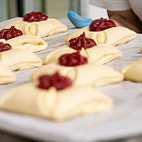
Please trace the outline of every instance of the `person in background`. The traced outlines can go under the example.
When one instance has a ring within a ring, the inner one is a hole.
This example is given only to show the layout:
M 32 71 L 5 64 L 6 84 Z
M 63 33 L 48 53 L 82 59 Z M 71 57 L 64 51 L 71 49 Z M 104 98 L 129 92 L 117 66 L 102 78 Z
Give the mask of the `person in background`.
M 119 25 L 124 26 L 131 29 L 138 33 L 142 33 L 142 0 L 90 0 L 89 3 L 98 7 L 104 8 L 108 10 L 107 11 L 109 18 L 113 20 Z M 87 26 L 92 22 L 92 19 L 86 19 L 72 12 L 69 12 L 68 15 L 69 18 L 74 25 L 79 28 Z

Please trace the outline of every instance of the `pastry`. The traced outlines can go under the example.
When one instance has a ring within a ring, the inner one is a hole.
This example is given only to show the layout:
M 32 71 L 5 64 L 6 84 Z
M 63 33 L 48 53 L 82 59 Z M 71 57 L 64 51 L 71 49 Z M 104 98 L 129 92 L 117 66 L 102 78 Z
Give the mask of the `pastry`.
M 4 66 L 0 64 L 0 85 L 5 84 L 11 83 L 15 81 L 16 79 L 16 75 L 13 74 L 11 70 Z
M 23 35 L 22 31 L 21 31 L 17 29 L 13 26 L 9 29 L 4 29 L 0 31 L 0 41 L 2 41 L 2 42 L 10 44 L 13 48 L 14 49 L 24 49 L 34 52 L 41 51 L 47 48 L 48 45 L 44 40 L 37 36 Z
M 45 118 L 49 118 L 58 121 L 68 119 L 79 115 L 86 114 L 102 112 L 110 110 L 113 104 L 112 99 L 107 96 L 101 92 L 89 86 L 76 86 L 72 85 L 71 80 L 68 78 L 62 76 L 57 73 L 53 74 L 55 75 L 48 76 L 44 75 L 39 78 L 39 80 L 38 84 L 33 83 L 28 83 L 24 85 L 14 88 L 6 93 L 7 94 L 2 95 L 0 99 L 0 108 L 4 110 L 21 113 L 28 114 L 36 116 Z
M 101 19 L 94 20 L 90 25 L 91 26 L 80 29 L 66 37 L 65 41 L 68 42 L 73 38 L 75 38 L 82 34 L 84 31 L 87 37 L 93 39 L 98 44 L 106 44 L 117 45 L 121 45 L 128 42 L 132 40 L 136 37 L 136 33 L 133 31 L 127 28 L 119 26 L 116 26 L 114 22 L 111 20 L 109 20 L 101 18 Z
M 88 63 L 90 63 L 101 64 L 99 65 L 107 63 L 115 59 L 120 57 L 122 54 L 122 52 L 113 46 L 112 45 L 102 44 L 103 45 L 98 45 L 91 48 L 89 48 L 86 50 L 85 51 L 83 47 L 80 52 L 83 56 L 84 56 L 88 58 Z M 71 48 L 67 45 L 63 45 L 65 46 L 62 46 L 51 52 L 46 55 L 43 60 L 43 64 L 48 64 L 53 62 L 58 63 L 58 61 L 59 57 L 65 54 L 72 53 L 76 52 L 77 51 Z
M 19 70 L 24 70 L 33 68 L 38 67 L 40 67 L 42 64 L 42 60 L 35 54 L 29 51 L 21 49 L 12 49 L 11 45 L 9 44 L 5 44 L 1 42 L 0 43 L 0 64 L 5 66 L 12 70 L 12 71 Z
M 54 63 L 52 63 L 47 65 L 46 65 L 42 67 L 36 71 L 30 76 L 32 80 L 36 80 L 40 77 L 39 76 L 46 74 L 49 75 L 54 73 L 57 71 L 62 75 L 68 77 L 72 79 L 74 83 L 74 85 L 90 85 L 94 87 L 96 87 L 110 84 L 122 81 L 123 79 L 123 75 L 122 75 L 118 72 L 111 68 L 107 66 L 102 65 L 88 64 L 78 66 L 74 67 L 68 67 L 62 66 L 58 64 Z
M 59 33 L 67 31 L 67 26 L 62 23 L 59 21 L 53 18 L 49 18 L 41 12 L 32 12 L 27 14 L 23 17 L 25 18 L 21 18 L 13 22 L 12 22 L 5 27 L 6 28 L 11 28 L 9 27 L 14 26 L 19 29 L 23 32 L 23 34 L 29 35 L 36 36 L 44 37 L 53 35 Z M 37 16 L 41 16 L 39 19 Z M 45 16 L 45 18 L 41 18 L 43 16 Z
M 124 78 L 125 80 L 129 80 L 137 82 L 142 82 L 142 59 L 141 59 L 137 61 L 124 67 L 120 72 L 124 75 Z

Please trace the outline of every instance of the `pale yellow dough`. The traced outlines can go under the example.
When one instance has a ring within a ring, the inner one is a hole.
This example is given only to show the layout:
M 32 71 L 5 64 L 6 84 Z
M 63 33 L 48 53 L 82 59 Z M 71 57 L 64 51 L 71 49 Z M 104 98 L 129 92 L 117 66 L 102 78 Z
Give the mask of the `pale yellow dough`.
M 23 35 L 22 36 L 18 36 L 18 37 L 7 40 L 7 41 L 3 39 L 0 39 L 0 42 L 7 43 L 11 45 L 13 49 L 24 49 L 32 52 L 36 52 L 41 51 L 46 49 L 48 45 L 44 40 L 39 37 L 35 36 Z
M 33 68 L 38 67 L 40 67 L 42 64 L 42 60 L 35 54 L 29 51 L 24 50 L 20 49 L 14 49 L 6 51 L 0 53 L 0 64 L 1 64 L 7 67 L 12 71 L 19 70 L 24 70 Z
M 121 45 L 126 43 L 132 40 L 136 37 L 136 33 L 133 31 L 127 28 L 119 26 L 116 27 L 110 28 L 100 32 L 97 32 L 89 31 L 89 27 L 86 27 L 76 31 L 77 32 L 73 32 L 73 33 L 66 37 L 65 41 L 68 42 L 69 42 L 70 39 L 75 38 L 82 34 L 84 31 L 85 33 L 87 38 L 95 39 L 93 40 L 98 44 L 109 44 L 117 46 L 115 45 Z
M 5 27 L 3 28 L 6 29 L 12 27 L 10 26 L 15 26 L 16 28 L 21 30 L 24 34 L 29 35 L 44 37 L 53 35 L 59 33 L 67 31 L 67 26 L 60 22 L 60 21 L 53 18 L 48 18 L 47 20 L 38 22 L 31 22 L 23 21 L 23 18 L 17 20 L 13 22 L 12 22 Z
M 95 89 L 88 86 L 72 86 L 66 89 L 58 91 L 57 92 L 55 88 L 51 88 L 48 90 L 38 89 L 34 83 L 29 83 L 18 87 L 14 88 L 10 90 L 5 94 L 0 97 L 0 108 L 9 111 L 27 114 L 34 115 L 40 117 L 53 119 L 58 121 L 68 119 L 79 115 L 86 114 L 102 112 L 110 110 L 113 104 L 113 101 L 107 96 L 101 92 Z
M 122 81 L 123 79 L 123 75 L 122 75 L 118 72 L 111 68 L 107 66 L 102 65 L 88 64 L 75 67 L 70 67 L 62 66 L 58 64 L 54 63 L 52 63 L 47 65 L 46 65 L 36 71 L 30 76 L 32 80 L 36 80 L 39 76 L 44 75 L 49 75 L 53 74 L 57 71 L 62 75 L 68 77 L 72 79 L 75 85 L 90 85 L 94 87 L 96 87 L 110 84 Z
M 0 64 L 0 85 L 5 84 L 11 83 L 15 81 L 16 79 L 16 75 L 14 75 L 14 74 L 11 70 L 4 66 Z
M 124 79 L 133 81 L 138 82 L 142 82 L 142 59 L 141 59 L 137 61 L 124 67 L 120 72 L 124 75 Z
M 111 45 L 104 44 L 100 44 L 100 45 L 92 47 L 93 48 L 89 48 L 86 50 L 81 51 L 81 53 L 82 55 L 87 57 L 88 58 L 88 62 L 91 63 L 100 64 L 104 64 L 109 62 L 115 59 L 120 57 L 121 55 L 122 57 L 122 52 L 113 46 Z M 73 53 L 77 51 L 73 49 L 67 45 L 63 46 L 62 46 L 51 52 L 46 55 L 43 60 L 43 64 L 48 64 L 54 62 L 54 63 L 58 63 L 58 60 L 61 55 L 71 53 Z

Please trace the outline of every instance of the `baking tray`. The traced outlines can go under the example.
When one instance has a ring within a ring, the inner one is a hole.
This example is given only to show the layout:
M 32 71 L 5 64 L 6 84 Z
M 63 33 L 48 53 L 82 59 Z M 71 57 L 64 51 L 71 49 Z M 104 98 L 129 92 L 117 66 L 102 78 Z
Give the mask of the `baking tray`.
M 57 141 L 80 142 L 90 142 L 110 140 L 126 137 L 142 134 L 142 84 L 128 81 L 123 81 L 123 82 L 98 88 L 98 89 L 102 91 L 109 96 L 114 100 L 114 107 L 110 111 L 103 113 L 97 114 L 93 114 L 81 116 L 65 121 L 61 122 L 57 122 L 46 119 L 39 118 L 26 115 L 18 114 L 2 111 L 0 111 L 0 129 L 35 139 L 47 141 Z M 136 39 L 126 44 L 116 47 L 123 52 L 123 56 L 111 62 L 107 65 L 119 70 L 124 66 L 141 58 L 142 57 L 142 53 L 139 52 L 139 49 L 142 45 L 142 35 L 137 35 Z M 49 37 L 43 39 L 48 42 L 49 46 L 47 50 L 36 53 L 41 59 L 49 52 L 55 49 L 60 46 L 65 44 L 64 40 L 63 40 L 65 36 L 72 32 L 76 30 L 70 26 L 67 32 L 56 35 Z M 6 91 L 11 88 L 22 84 L 30 81 L 29 76 L 33 72 L 38 68 L 24 71 L 19 71 L 15 72 L 17 76 L 16 82 L 12 84 L 0 86 L 0 96 Z M 0 28 L 4 27 L 6 24 L 18 18 L 16 18 L 0 23 Z

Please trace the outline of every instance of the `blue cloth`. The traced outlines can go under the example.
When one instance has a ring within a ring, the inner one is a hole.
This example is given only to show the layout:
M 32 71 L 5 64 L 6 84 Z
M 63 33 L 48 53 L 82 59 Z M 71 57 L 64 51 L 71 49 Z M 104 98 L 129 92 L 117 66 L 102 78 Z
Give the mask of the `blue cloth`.
M 73 11 L 69 11 L 68 13 L 68 17 L 71 22 L 74 26 L 78 28 L 82 28 L 90 25 L 93 20 L 88 18 L 87 19 L 79 15 Z

